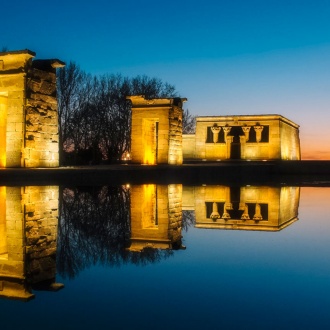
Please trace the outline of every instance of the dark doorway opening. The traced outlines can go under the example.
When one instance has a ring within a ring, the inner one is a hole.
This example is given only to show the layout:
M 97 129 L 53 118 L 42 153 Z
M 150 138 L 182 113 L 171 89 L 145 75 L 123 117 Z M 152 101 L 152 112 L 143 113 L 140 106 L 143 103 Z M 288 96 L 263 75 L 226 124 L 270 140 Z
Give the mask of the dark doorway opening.
M 231 148 L 230 159 L 241 159 L 241 152 L 240 135 L 243 135 L 243 132 L 241 127 L 239 126 L 233 126 L 231 129 L 230 134 L 233 138 L 233 140 L 231 144 Z

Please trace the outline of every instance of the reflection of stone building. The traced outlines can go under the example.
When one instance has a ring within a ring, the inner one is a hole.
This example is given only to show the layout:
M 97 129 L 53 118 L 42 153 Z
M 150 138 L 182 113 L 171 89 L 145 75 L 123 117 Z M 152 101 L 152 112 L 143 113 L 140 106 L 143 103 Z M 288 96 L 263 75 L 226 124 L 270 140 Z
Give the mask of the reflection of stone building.
M 131 189 L 131 244 L 129 249 L 132 251 L 141 251 L 146 248 L 171 249 L 181 248 L 182 206 L 182 186 L 178 184 L 164 185 L 147 184 L 145 185 L 133 185 Z
M 64 63 L 58 60 L 32 60 L 36 53 L 26 50 L 20 51 L 4 52 L 0 53 L 0 167 L 54 167 L 58 166 L 58 153 L 59 147 L 58 142 L 58 121 L 56 91 L 56 68 L 64 66 Z
M 141 96 L 128 96 L 132 103 L 131 159 L 133 163 L 146 164 L 173 164 L 177 165 L 182 164 L 182 103 L 187 100 L 184 98 L 174 98 L 154 99 L 148 100 Z
M 52 187 L 0 187 L 0 297 L 3 297 L 24 300 L 28 300 L 34 297 L 31 289 L 56 290 L 62 287 L 63 285 L 55 283 L 56 265 L 56 249 L 58 214 L 58 187 Z
M 299 126 L 291 121 L 280 115 L 247 115 L 243 116 L 228 116 L 206 117 L 197 117 L 196 122 L 196 134 L 183 135 L 183 159 L 209 160 L 212 161 L 219 160 L 234 159 L 257 160 L 279 159 L 288 160 L 300 160 Z
M 297 220 L 300 189 L 299 187 L 264 187 L 266 186 L 254 187 L 249 186 L 243 187 L 213 186 L 204 186 L 200 187 L 185 187 L 183 190 L 183 210 L 195 210 L 196 224 L 196 228 L 231 229 L 277 231 L 283 229 Z

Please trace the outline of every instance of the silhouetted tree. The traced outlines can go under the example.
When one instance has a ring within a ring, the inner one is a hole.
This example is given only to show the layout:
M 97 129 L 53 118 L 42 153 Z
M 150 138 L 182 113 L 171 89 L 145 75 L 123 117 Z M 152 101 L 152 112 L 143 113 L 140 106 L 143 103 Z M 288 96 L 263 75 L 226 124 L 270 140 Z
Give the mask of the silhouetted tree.
M 83 117 L 84 106 L 89 103 L 94 95 L 94 88 L 93 78 L 80 69 L 74 62 L 70 62 L 66 67 L 58 70 L 57 87 L 58 109 L 59 131 L 60 155 L 60 163 L 63 163 L 63 152 L 75 150 L 78 152 L 84 142 L 82 136 L 83 130 L 80 126 L 84 116 Z
M 194 116 L 190 113 L 188 109 L 185 109 L 183 112 L 183 119 L 182 123 L 183 129 L 183 134 L 193 134 L 195 133 L 196 123 L 196 116 Z
M 60 140 L 60 163 L 63 164 L 63 151 L 70 152 L 73 163 L 83 162 L 84 157 L 86 162 L 97 163 L 102 159 L 110 161 L 120 160 L 124 153 L 130 150 L 131 114 L 131 106 L 126 97 L 130 95 L 143 95 L 148 98 L 176 97 L 177 93 L 174 86 L 164 82 L 157 78 L 150 78 L 146 76 L 138 76 L 131 78 L 118 75 L 91 76 L 82 71 L 74 62 L 70 62 L 66 67 L 59 69 L 58 80 L 58 97 Z

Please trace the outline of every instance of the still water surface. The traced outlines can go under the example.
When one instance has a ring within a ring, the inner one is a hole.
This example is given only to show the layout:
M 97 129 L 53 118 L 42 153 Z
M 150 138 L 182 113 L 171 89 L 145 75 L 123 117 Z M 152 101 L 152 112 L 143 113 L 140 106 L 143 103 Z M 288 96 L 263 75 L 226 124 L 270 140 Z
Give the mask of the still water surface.
M 51 187 L 1 187 L 0 192 L 0 295 L 10 294 L 13 299 L 0 298 L 1 329 L 112 329 L 209 329 L 213 328 L 236 329 L 330 329 L 330 215 L 329 210 L 330 188 L 264 187 L 235 187 L 213 186 L 195 187 L 142 185 L 138 186 L 78 188 Z M 19 240 L 23 246 L 13 248 Z M 28 297 L 33 299 L 21 302 Z

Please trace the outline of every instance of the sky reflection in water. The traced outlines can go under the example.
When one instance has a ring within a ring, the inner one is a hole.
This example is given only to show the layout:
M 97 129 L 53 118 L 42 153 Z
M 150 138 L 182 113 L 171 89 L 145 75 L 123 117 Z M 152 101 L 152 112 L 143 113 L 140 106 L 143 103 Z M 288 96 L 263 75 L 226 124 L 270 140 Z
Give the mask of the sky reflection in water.
M 300 188 L 299 220 L 280 231 L 251 231 L 196 228 L 192 225 L 182 232 L 182 243 L 187 249 L 159 252 L 157 262 L 131 262 L 130 252 L 120 252 L 128 243 L 110 232 L 106 235 L 99 233 L 102 242 L 97 247 L 96 237 L 87 239 L 88 232 L 83 233 L 79 226 L 70 232 L 70 249 L 76 253 L 76 259 L 70 262 L 80 261 L 74 273 L 68 273 L 63 265 L 55 280 L 64 284 L 65 288 L 58 292 L 34 291 L 35 299 L 25 304 L 14 300 L 0 299 L 2 322 L 1 329 L 33 329 L 39 324 L 47 324 L 47 329 L 69 328 L 74 329 L 100 328 L 121 329 L 166 329 L 174 327 L 186 329 L 195 329 L 217 327 L 236 329 L 323 329 L 330 326 L 330 268 L 329 247 L 330 222 L 328 211 L 330 188 Z M 59 228 L 57 265 L 63 263 L 63 238 Z M 105 246 L 117 257 L 109 259 L 106 251 L 100 252 Z M 109 215 L 110 209 L 103 209 L 105 218 L 115 219 L 115 214 Z M 113 243 L 123 242 L 119 249 Z M 111 202 L 115 204 L 115 197 L 110 197 Z M 102 208 L 95 208 L 99 212 L 102 216 Z M 89 220 L 81 215 L 81 221 Z M 93 245 L 83 247 L 84 242 Z M 66 263 L 70 260 L 67 254 Z

